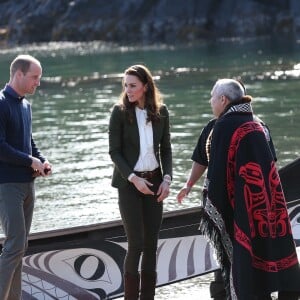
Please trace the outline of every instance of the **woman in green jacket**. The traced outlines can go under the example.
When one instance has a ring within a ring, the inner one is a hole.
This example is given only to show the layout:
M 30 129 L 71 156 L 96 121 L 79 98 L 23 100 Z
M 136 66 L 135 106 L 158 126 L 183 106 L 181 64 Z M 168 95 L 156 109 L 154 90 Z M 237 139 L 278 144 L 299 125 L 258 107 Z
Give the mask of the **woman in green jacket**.
M 109 153 L 114 164 L 114 168 L 112 180 L 112 186 L 118 188 L 119 208 L 128 241 L 128 249 L 124 264 L 124 279 L 125 299 L 139 299 L 139 286 L 141 286 L 140 299 L 154 299 L 156 279 L 156 256 L 158 235 L 162 219 L 163 207 L 163 201 L 168 195 L 172 177 L 172 153 L 170 139 L 169 114 L 167 108 L 162 102 L 160 93 L 149 70 L 144 65 L 134 65 L 125 70 L 123 81 L 123 89 L 119 103 L 114 106 L 111 114 L 109 126 Z M 138 270 L 141 258 L 141 284 Z

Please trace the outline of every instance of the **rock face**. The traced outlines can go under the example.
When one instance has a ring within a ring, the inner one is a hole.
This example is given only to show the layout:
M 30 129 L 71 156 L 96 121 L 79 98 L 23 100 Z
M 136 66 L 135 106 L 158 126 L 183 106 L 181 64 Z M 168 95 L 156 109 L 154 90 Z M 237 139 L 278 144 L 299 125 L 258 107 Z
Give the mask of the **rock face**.
M 11 46 L 36 42 L 63 41 L 86 41 L 99 40 L 124 44 L 181 43 L 197 42 L 201 39 L 227 37 L 249 37 L 266 36 L 280 34 L 293 35 L 297 36 L 300 32 L 300 0 L 159 0 L 32 0 L 0 0 L 0 46 Z

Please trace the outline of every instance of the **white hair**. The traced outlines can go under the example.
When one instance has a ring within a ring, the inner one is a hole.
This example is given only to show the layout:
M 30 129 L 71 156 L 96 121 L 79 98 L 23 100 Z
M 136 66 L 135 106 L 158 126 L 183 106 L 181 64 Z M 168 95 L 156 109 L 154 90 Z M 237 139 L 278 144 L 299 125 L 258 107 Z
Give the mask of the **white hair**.
M 212 93 L 219 97 L 223 95 L 227 97 L 231 102 L 240 100 L 244 95 L 245 97 L 245 89 L 242 85 L 242 84 L 237 81 L 233 79 L 229 79 L 225 78 L 223 79 L 219 79 L 215 84 L 212 90 Z

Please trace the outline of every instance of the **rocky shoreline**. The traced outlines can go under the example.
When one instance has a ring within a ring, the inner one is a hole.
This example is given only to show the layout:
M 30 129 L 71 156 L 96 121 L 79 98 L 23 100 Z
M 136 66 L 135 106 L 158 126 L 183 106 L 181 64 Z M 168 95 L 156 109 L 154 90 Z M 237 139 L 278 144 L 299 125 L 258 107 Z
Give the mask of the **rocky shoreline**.
M 55 41 L 91 41 L 96 40 L 121 44 L 150 45 L 154 43 L 179 44 L 193 43 L 205 39 L 241 37 L 245 38 L 278 35 L 288 35 L 298 39 L 300 32 L 300 2 L 295 0 L 246 0 L 242 1 L 234 0 L 129 0 L 125 1 L 117 0 L 62 0 L 58 1 L 50 0 L 0 0 L 1 17 L 0 22 L 0 47 L 9 47 L 33 43 L 41 43 Z

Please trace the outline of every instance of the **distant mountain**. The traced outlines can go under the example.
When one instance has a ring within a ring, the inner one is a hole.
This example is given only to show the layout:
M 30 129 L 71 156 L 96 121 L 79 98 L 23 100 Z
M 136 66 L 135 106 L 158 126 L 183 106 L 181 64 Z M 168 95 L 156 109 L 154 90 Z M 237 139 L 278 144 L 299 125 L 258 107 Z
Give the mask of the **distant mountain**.
M 290 35 L 297 36 L 300 32 L 300 1 L 294 0 L 161 0 L 33 0 L 0 0 L 0 46 L 7 46 L 18 45 L 36 42 L 63 41 L 86 41 L 99 40 L 121 44 L 135 44 L 170 43 L 174 44 L 181 43 L 193 43 L 205 39 L 266 36 L 273 35 Z

